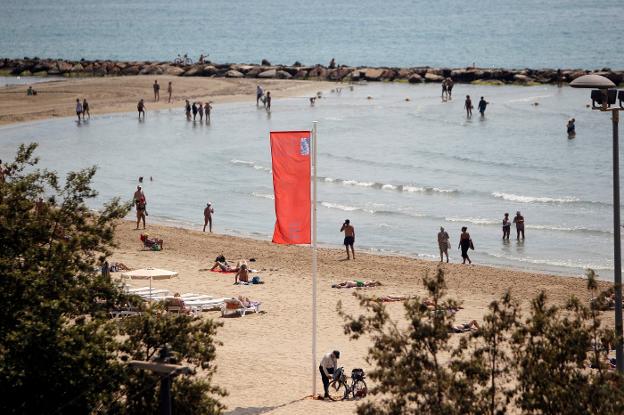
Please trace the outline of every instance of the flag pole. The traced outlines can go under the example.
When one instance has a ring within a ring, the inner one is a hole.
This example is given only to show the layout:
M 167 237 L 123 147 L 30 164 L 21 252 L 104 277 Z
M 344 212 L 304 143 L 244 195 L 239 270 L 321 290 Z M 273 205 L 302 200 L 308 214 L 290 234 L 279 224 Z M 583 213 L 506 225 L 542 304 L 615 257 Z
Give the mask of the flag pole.
M 316 397 L 316 380 L 317 372 L 316 368 L 317 344 L 317 244 L 317 156 L 317 127 L 318 121 L 313 121 L 312 148 L 312 383 L 313 397 Z

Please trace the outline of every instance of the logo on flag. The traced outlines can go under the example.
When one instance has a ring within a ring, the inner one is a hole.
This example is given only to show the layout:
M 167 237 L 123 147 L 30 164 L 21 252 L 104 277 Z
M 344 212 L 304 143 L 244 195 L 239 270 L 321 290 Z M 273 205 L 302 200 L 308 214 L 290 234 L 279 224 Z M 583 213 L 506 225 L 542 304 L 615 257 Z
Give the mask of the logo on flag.
M 308 137 L 304 137 L 300 139 L 300 155 L 305 156 L 311 155 L 310 154 L 310 138 Z

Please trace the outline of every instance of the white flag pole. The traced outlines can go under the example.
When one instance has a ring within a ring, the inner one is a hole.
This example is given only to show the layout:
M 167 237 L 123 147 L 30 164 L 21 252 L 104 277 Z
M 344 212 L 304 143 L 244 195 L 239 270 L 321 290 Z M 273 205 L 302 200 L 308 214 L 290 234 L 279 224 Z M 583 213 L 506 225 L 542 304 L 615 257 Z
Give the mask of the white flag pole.
M 316 397 L 316 384 L 317 370 L 316 366 L 317 346 L 317 244 L 316 246 L 317 238 L 317 127 L 318 121 L 313 121 L 312 144 L 312 367 L 313 397 Z

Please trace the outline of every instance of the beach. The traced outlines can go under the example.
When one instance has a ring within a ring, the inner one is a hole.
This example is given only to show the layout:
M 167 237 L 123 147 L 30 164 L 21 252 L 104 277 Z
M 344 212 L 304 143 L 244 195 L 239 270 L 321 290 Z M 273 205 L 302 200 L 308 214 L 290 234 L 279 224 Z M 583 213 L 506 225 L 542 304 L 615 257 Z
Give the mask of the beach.
M 152 286 L 183 294 L 188 292 L 208 294 L 216 297 L 243 296 L 262 302 L 260 314 L 247 315 L 241 318 L 221 318 L 219 312 L 203 312 L 204 316 L 223 323 L 216 338 L 224 344 L 218 348 L 216 364 L 218 368 L 214 383 L 227 389 L 230 395 L 222 400 L 227 406 L 226 414 L 320 414 L 328 412 L 354 413 L 357 401 L 329 403 L 305 398 L 311 394 L 311 251 L 309 247 L 277 245 L 270 242 L 208 233 L 182 228 L 148 225 L 147 234 L 164 240 L 164 250 L 157 252 L 143 250 L 138 236 L 145 231 L 136 231 L 133 221 L 119 223 L 116 235 L 118 245 L 109 261 L 123 263 L 131 268 L 156 267 L 176 271 L 180 275 L 174 279 L 154 281 Z M 333 289 L 331 284 L 347 280 L 379 280 L 384 286 L 357 291 L 368 296 L 393 295 L 423 295 L 422 277 L 428 273 L 432 277 L 439 263 L 403 257 L 374 255 L 356 252 L 356 261 L 344 261 L 345 253 L 339 249 L 318 249 L 318 361 L 324 353 L 336 349 L 341 351 L 340 366 L 344 366 L 348 373 L 357 366 L 369 370 L 365 360 L 369 343 L 365 340 L 349 341 L 343 333 L 342 322 L 336 311 L 336 304 L 341 301 L 346 312 L 357 313 L 359 306 L 352 289 Z M 476 265 L 451 264 L 443 264 L 450 296 L 459 300 L 464 308 L 457 313 L 457 322 L 481 321 L 490 301 L 499 298 L 508 289 L 521 302 L 523 310 L 527 311 L 530 299 L 541 291 L 545 292 L 552 303 L 562 305 L 573 294 L 585 302 L 590 298 L 584 279 L 522 272 Z M 245 258 L 265 283 L 261 285 L 233 285 L 235 275 L 207 271 L 221 252 L 232 262 Z M 391 316 L 400 319 L 402 315 L 402 302 L 386 304 Z M 147 280 L 126 281 L 134 287 L 148 286 Z M 612 324 L 611 312 L 606 314 L 605 323 Z M 321 380 L 317 375 L 317 392 L 322 390 Z
M 60 117 L 75 116 L 75 98 L 88 99 L 91 115 L 136 111 L 137 104 L 140 99 L 145 99 L 147 111 L 184 107 L 184 100 L 205 102 L 211 101 L 215 104 L 238 101 L 252 101 L 255 97 L 255 87 L 261 81 L 245 79 L 226 79 L 192 78 L 160 75 L 156 76 L 137 76 L 56 80 L 45 83 L 38 83 L 33 87 L 37 92 L 37 96 L 26 96 L 26 85 L 16 85 L 0 88 L 0 125 Z M 324 83 L 304 81 L 261 80 L 262 85 L 276 98 L 304 94 L 312 95 L 317 91 L 328 87 Z M 160 102 L 154 102 L 152 85 L 156 79 L 160 85 Z M 167 103 L 167 86 L 169 81 L 173 82 L 173 103 Z

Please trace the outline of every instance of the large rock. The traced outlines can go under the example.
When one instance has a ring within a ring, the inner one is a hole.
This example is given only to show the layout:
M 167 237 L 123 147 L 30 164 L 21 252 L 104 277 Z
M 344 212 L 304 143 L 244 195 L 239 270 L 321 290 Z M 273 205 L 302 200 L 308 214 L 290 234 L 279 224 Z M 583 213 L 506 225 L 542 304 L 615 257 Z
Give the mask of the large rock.
M 435 73 L 427 72 L 424 77 L 425 82 L 442 82 L 444 79 L 444 77 Z
M 242 72 L 235 70 L 231 69 L 233 70 L 230 70 L 225 73 L 225 77 L 230 78 L 242 78 L 245 76 Z
M 70 71 L 72 73 L 80 73 L 84 72 L 84 68 L 82 64 L 78 63 L 78 64 L 73 65 Z
M 276 73 L 275 77 L 278 79 L 291 79 L 292 77 L 292 76 L 289 72 L 282 70 L 278 70 Z
M 398 75 L 397 71 L 396 71 L 392 69 L 385 69 L 382 73 L 381 78 L 382 80 L 386 80 L 391 81 L 395 79 Z
M 327 74 L 327 70 L 324 67 L 320 66 L 316 66 L 308 72 L 308 77 L 311 78 L 326 78 Z
M 379 68 L 365 68 L 364 70 L 363 68 L 364 78 L 368 81 L 377 81 L 381 80 L 382 75 L 384 72 L 384 70 Z
M 259 78 L 268 79 L 275 78 L 277 74 L 277 70 L 275 69 L 269 69 L 258 74 L 257 77 Z
M 65 73 L 70 71 L 72 67 L 72 65 L 64 61 L 57 61 L 57 67 L 60 73 Z
M 188 77 L 195 76 L 199 76 L 201 75 L 203 70 L 203 66 L 199 65 L 193 65 L 188 69 L 184 72 L 182 76 Z
M 414 73 L 408 78 L 408 82 L 411 83 L 421 83 L 424 81 L 422 75 L 421 77 L 418 73 Z
M 327 77 L 329 80 L 336 81 L 340 81 L 342 80 L 353 71 L 353 68 L 347 67 L 339 67 L 339 68 L 331 70 L 328 71 Z
M 181 76 L 185 71 L 184 69 L 176 66 L 172 66 L 168 65 L 163 67 L 163 70 L 164 74 L 172 76 Z
M 257 66 L 248 71 L 245 75 L 247 77 L 257 77 L 258 75 L 259 74 L 267 70 L 267 67 Z
M 126 66 L 125 68 L 121 69 L 121 73 L 124 75 L 138 75 L 140 71 L 140 67 L 137 65 L 134 65 L 130 66 Z
M 204 76 L 211 76 L 216 75 L 218 71 L 217 68 L 213 65 L 205 65 L 202 70 L 201 74 Z
M 107 74 L 107 72 L 106 65 L 99 65 L 94 69 L 93 74 L 96 76 L 106 76 Z
M 518 73 L 514 75 L 514 82 L 520 83 L 523 84 L 527 84 L 534 81 L 533 78 L 532 78 L 525 74 L 519 73 Z
M 398 70 L 397 77 L 401 79 L 409 79 L 413 72 L 413 70 L 409 68 L 402 68 Z
M 300 69 L 294 76 L 294 79 L 300 79 L 298 80 L 304 79 L 307 77 L 308 73 L 308 71 L 304 69 Z
M 603 76 L 609 79 L 613 82 L 614 82 L 616 86 L 620 84 L 623 80 L 623 78 L 622 73 L 619 73 L 611 71 L 601 71 L 594 74 L 598 75 Z
M 452 70 L 450 75 L 452 79 L 456 82 L 463 83 L 468 83 L 474 81 L 477 77 L 476 71 L 471 69 L 455 69 L 457 70 Z

